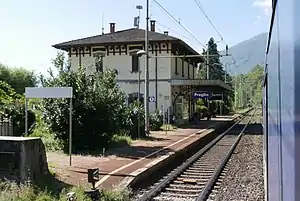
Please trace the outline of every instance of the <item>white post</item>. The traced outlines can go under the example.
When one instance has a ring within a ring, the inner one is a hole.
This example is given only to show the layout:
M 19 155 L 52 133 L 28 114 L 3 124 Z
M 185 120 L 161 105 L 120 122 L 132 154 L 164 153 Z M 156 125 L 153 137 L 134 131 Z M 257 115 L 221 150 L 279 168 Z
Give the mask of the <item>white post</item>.
M 70 106 L 69 111 L 70 109 L 69 118 L 69 164 L 71 167 L 72 163 L 72 109 L 73 107 L 72 102 L 72 98 L 70 98 Z
M 29 99 L 25 98 L 25 136 L 27 136 L 28 132 L 28 100 Z
M 163 103 L 162 107 L 163 117 L 163 123 L 165 127 L 165 108 Z

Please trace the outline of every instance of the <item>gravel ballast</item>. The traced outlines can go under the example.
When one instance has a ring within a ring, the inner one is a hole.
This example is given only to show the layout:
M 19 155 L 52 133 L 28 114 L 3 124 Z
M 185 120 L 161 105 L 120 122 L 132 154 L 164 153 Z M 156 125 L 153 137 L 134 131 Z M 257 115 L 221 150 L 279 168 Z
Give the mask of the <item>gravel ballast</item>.
M 259 134 L 248 134 L 246 133 L 241 139 L 239 144 L 231 157 L 230 161 L 226 167 L 227 170 L 224 175 L 221 182 L 219 188 L 216 193 L 213 200 L 224 201 L 264 201 L 264 188 L 263 165 L 263 135 Z M 249 125 L 250 128 L 253 125 Z

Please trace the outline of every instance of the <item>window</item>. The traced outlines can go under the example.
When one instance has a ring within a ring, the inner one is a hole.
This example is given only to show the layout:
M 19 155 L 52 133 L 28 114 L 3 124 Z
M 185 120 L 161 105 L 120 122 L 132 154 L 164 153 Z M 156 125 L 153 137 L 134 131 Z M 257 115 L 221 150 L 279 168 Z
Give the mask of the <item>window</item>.
M 128 95 L 128 104 L 131 104 L 138 100 L 138 94 L 139 93 L 135 92 Z M 140 93 L 140 104 L 141 102 L 143 105 L 144 100 L 144 96 L 143 98 L 144 95 Z
M 132 70 L 130 71 L 134 72 L 138 72 L 139 68 L 138 66 L 139 64 L 139 59 L 137 55 L 133 55 L 131 56 L 132 58 Z

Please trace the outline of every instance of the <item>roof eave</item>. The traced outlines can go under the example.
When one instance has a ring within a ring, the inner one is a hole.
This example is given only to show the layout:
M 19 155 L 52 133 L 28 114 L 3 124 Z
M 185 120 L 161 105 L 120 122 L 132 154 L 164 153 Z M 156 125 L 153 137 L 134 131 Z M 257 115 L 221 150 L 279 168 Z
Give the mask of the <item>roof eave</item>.
M 129 44 L 140 43 L 144 43 L 144 41 L 124 41 L 122 42 L 115 42 L 99 43 L 81 44 L 62 44 L 56 44 L 51 46 L 54 47 L 54 48 L 63 50 L 68 51 L 69 48 L 76 47 L 94 46 L 98 46 L 99 45 L 103 46 L 115 44 Z M 178 42 L 181 40 L 179 39 L 172 39 L 174 40 L 168 39 L 170 40 L 151 40 L 148 42 Z
M 179 41 L 178 39 L 179 43 L 185 47 L 191 52 L 195 55 L 202 55 L 200 54 L 186 43 L 183 41 L 179 39 Z M 196 59 L 200 62 L 198 63 L 203 63 L 205 61 L 204 58 L 205 57 L 198 57 L 198 59 Z

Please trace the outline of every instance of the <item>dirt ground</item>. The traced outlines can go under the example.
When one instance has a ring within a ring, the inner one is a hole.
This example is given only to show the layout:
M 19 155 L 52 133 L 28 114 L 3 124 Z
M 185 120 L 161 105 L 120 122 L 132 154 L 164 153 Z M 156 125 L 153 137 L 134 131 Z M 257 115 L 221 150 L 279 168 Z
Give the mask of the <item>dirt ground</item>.
M 159 131 L 151 132 L 150 137 L 144 140 L 134 140 L 131 145 L 119 148 L 114 148 L 106 151 L 104 155 L 93 156 L 87 155 L 72 155 L 72 166 L 69 165 L 69 156 L 65 154 L 57 152 L 48 152 L 47 155 L 48 164 L 50 171 L 56 175 L 57 179 L 67 184 L 76 185 L 87 185 L 87 168 L 99 168 L 100 174 L 100 178 L 114 170 L 141 158 L 147 157 L 148 159 L 144 161 L 149 163 L 149 161 L 164 155 L 168 152 L 177 150 L 183 148 L 186 144 L 190 143 L 186 140 L 181 143 L 177 143 L 176 146 L 169 146 L 188 136 L 206 128 L 210 125 L 216 123 L 216 121 L 205 121 L 200 127 L 194 128 L 187 128 L 185 129 L 179 128 L 173 131 Z M 120 173 L 113 175 L 122 178 L 127 176 L 132 172 L 120 171 Z M 147 156 L 154 152 L 159 152 L 151 157 Z M 141 167 L 132 167 L 129 169 L 134 170 Z
M 69 166 L 69 156 L 63 153 L 59 152 L 48 152 L 47 155 L 48 164 L 50 171 L 55 173 L 56 177 L 60 180 L 68 184 L 76 185 L 80 185 L 87 184 L 87 168 L 93 168 L 98 167 L 100 171 L 100 175 L 104 175 L 115 169 L 116 169 L 135 160 L 146 156 L 156 151 L 177 141 L 190 134 L 199 130 L 200 129 L 176 129 L 178 130 L 166 132 L 162 131 L 152 132 L 149 138 L 145 140 L 136 140 L 132 142 L 131 146 L 127 146 L 120 148 L 116 148 L 109 150 L 103 155 L 96 156 L 86 155 L 72 155 L 72 167 Z M 161 155 L 170 150 L 164 150 L 160 155 Z

